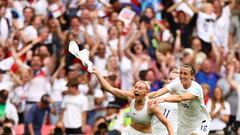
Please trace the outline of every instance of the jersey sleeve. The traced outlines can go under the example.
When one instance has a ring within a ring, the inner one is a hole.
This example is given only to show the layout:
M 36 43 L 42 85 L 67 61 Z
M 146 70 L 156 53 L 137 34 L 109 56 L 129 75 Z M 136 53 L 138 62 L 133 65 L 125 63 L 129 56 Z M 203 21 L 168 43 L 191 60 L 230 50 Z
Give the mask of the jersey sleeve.
M 193 94 L 193 95 L 198 97 L 202 97 L 202 90 L 201 86 L 196 83 L 194 83 L 194 85 L 189 91 L 189 93 Z
M 169 92 L 174 92 L 176 89 L 178 81 L 177 79 L 174 80 L 170 82 L 170 83 L 166 85 L 166 89 L 167 88 Z

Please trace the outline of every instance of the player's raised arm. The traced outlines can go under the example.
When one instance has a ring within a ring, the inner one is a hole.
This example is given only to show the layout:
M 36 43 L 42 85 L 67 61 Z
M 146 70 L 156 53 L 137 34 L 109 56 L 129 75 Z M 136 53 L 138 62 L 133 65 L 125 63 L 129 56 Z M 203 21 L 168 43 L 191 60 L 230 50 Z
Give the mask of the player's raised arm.
M 95 67 L 93 67 L 93 72 L 92 72 L 96 77 L 104 89 L 105 90 L 116 96 L 120 98 L 123 98 L 129 100 L 133 98 L 134 97 L 134 93 L 133 95 L 132 91 L 120 90 L 122 89 L 115 88 L 110 85 L 103 77 Z

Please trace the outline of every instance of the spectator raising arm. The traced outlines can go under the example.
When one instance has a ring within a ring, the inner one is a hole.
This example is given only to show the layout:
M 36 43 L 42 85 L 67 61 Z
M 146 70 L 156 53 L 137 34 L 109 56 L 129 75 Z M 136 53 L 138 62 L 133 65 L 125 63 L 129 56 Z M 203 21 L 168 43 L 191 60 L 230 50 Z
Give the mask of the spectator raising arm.
M 182 31 L 178 30 L 176 32 L 176 37 L 174 45 L 174 52 L 180 52 L 181 50 L 181 32 Z
M 212 36 L 210 38 L 212 46 L 212 51 L 214 55 L 214 57 L 216 60 L 216 66 L 217 64 L 216 70 L 216 72 L 219 76 L 220 72 L 222 63 L 221 58 L 222 58 L 224 54 L 223 46 L 220 47 L 222 48 L 218 48 Z M 223 54 L 223 55 L 220 55 L 220 53 Z
M 176 3 L 167 9 L 167 12 L 170 13 L 174 11 L 178 6 L 184 2 L 184 1 L 185 0 L 181 1 L 177 3 Z
M 132 46 L 134 41 L 140 37 L 141 36 L 141 32 L 137 32 L 133 33 L 133 35 L 129 38 L 130 39 L 126 41 L 126 43 L 125 52 L 128 57 L 133 60 L 135 57 L 133 53 L 132 53 L 130 49 Z
M 64 57 L 62 58 L 61 58 L 59 67 L 57 69 L 53 74 L 51 77 L 50 81 L 51 81 L 52 84 L 53 82 L 57 77 L 61 69 L 61 68 L 65 67 L 65 61 Z
M 147 29 L 145 23 L 142 22 L 140 25 L 142 25 L 140 27 L 140 31 L 143 38 L 143 41 L 148 48 L 150 46 L 148 37 L 147 33 Z
M 225 3 L 226 1 L 229 5 L 231 10 L 236 6 L 236 0 L 225 0 Z
M 183 0 L 184 4 L 185 2 L 187 6 L 188 4 L 188 8 L 189 6 L 190 8 L 194 13 L 198 13 L 199 11 L 196 7 L 190 4 L 189 3 L 187 0 Z

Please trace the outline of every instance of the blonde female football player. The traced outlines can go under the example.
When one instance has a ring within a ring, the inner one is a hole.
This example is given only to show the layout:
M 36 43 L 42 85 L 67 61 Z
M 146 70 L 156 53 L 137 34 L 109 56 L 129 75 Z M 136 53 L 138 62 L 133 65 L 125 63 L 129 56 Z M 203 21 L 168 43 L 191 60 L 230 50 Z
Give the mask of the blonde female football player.
M 150 89 L 150 84 L 144 81 L 139 81 L 135 83 L 133 90 L 129 91 L 123 90 L 116 88 L 112 87 L 101 75 L 95 67 L 94 67 L 92 72 L 97 78 L 105 90 L 113 94 L 114 95 L 128 100 L 130 104 L 130 110 L 131 124 L 122 130 L 122 135 L 152 135 L 152 131 L 151 122 L 153 116 L 155 115 L 166 127 L 168 131 L 169 135 L 173 135 L 173 128 L 167 118 L 163 115 L 158 107 L 153 105 L 153 106 L 149 105 L 148 102 L 149 101 L 147 95 Z
M 171 92 L 176 93 L 173 95 L 171 95 L 167 97 L 159 97 L 155 99 L 156 106 L 157 104 L 164 102 L 169 102 L 178 103 L 178 129 L 177 134 L 180 135 L 208 135 L 210 127 L 211 119 L 209 114 L 206 109 L 203 98 L 203 92 L 201 87 L 198 83 L 194 81 L 195 72 L 194 68 L 190 65 L 186 64 L 180 67 L 180 77 L 172 81 L 164 87 L 158 91 L 156 96 L 160 96 L 166 93 Z
M 92 62 L 90 61 L 89 60 L 89 53 L 86 49 L 81 51 L 77 48 L 76 44 L 74 41 L 70 43 L 69 48 L 69 52 L 70 52 L 78 58 L 88 67 L 88 71 L 91 73 L 95 74 L 95 75 L 105 90 L 109 92 L 118 97 L 127 99 L 130 103 L 130 110 L 131 124 L 122 130 L 122 135 L 151 135 L 152 131 L 151 123 L 152 117 L 153 116 L 155 115 L 166 127 L 169 133 L 169 135 L 173 135 L 173 128 L 167 118 L 163 115 L 158 107 L 154 105 L 149 105 L 148 103 L 148 99 L 147 95 L 150 89 L 150 84 L 144 81 L 138 81 L 134 86 L 133 90 L 129 91 L 127 91 L 112 87 L 102 76 L 95 67 L 92 66 Z

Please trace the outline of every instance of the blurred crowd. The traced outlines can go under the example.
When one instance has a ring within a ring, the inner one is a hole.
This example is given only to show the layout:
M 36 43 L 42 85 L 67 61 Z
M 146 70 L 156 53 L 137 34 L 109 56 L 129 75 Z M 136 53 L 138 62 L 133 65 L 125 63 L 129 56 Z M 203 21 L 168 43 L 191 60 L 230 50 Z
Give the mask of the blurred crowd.
M 80 50 L 85 48 L 90 51 L 89 56 L 94 65 L 112 86 L 127 90 L 131 90 L 133 83 L 140 79 L 151 82 L 151 92 L 162 88 L 168 77 L 170 71 L 177 69 L 183 64 L 192 64 L 196 71 L 195 80 L 202 86 L 207 107 L 212 119 L 211 133 L 237 133 L 240 121 L 240 0 L 0 0 L 0 7 L 0 126 L 0 134 L 8 135 L 17 134 L 40 135 L 43 125 L 51 125 L 51 134 L 59 134 L 79 132 L 97 135 L 118 135 L 123 127 L 129 124 L 130 120 L 128 113 L 129 109 L 126 101 L 115 97 L 105 91 L 91 74 L 87 72 L 86 67 L 76 58 L 68 52 L 68 45 L 71 40 L 76 41 Z M 119 14 L 124 8 L 135 12 L 134 18 L 128 23 L 120 18 Z M 24 125 L 24 131 L 14 130 L 20 125 Z

